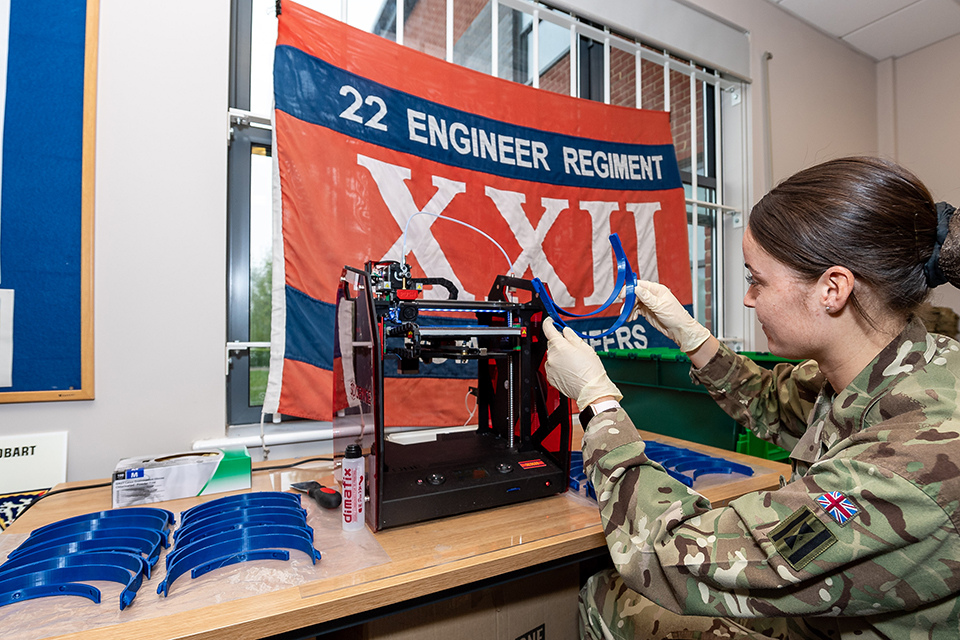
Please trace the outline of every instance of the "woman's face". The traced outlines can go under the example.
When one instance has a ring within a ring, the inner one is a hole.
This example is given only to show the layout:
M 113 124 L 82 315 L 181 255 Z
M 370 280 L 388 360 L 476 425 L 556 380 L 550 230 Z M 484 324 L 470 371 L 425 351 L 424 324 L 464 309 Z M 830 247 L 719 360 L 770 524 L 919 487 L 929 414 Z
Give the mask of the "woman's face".
M 755 310 L 768 341 L 769 352 L 780 357 L 801 359 L 815 357 L 820 337 L 820 323 L 816 321 L 821 313 L 820 305 L 816 303 L 816 284 L 803 281 L 794 270 L 775 259 L 757 244 L 748 228 L 745 233 L 742 244 L 748 284 L 748 289 L 744 298 L 744 305 Z

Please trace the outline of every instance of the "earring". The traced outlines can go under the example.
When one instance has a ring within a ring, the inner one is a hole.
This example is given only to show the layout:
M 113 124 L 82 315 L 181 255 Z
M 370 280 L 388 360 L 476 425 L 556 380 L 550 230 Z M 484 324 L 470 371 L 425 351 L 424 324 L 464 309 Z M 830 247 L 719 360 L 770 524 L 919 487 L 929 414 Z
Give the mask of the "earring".
M 825 310 L 828 313 L 832 312 L 831 311 L 831 307 L 827 306 L 826 305 Z

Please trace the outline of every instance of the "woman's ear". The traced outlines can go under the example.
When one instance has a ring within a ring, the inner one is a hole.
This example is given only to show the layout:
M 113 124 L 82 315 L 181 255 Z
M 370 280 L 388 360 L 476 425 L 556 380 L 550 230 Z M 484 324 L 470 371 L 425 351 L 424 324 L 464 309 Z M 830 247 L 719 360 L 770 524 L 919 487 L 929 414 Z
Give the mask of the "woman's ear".
M 820 302 L 829 314 L 836 313 L 842 310 L 849 300 L 854 288 L 855 278 L 852 272 L 844 266 L 832 266 L 822 274 L 818 282 L 818 289 L 820 293 Z

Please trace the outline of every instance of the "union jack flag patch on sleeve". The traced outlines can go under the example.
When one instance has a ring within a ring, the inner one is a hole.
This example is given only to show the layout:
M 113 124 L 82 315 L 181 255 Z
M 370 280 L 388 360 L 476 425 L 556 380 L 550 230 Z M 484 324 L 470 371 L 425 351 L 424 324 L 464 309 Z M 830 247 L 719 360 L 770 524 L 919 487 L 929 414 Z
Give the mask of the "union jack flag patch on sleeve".
M 826 493 L 816 498 L 816 501 L 824 511 L 840 525 L 844 525 L 851 519 L 858 515 L 859 509 L 854 503 L 841 492 L 834 491 Z

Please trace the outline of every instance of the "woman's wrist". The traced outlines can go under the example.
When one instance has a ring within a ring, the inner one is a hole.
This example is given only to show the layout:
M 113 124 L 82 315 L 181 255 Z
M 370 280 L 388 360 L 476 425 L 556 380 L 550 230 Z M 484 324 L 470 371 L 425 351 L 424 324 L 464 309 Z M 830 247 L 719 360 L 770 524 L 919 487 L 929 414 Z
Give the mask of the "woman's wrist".
M 706 365 L 715 356 L 719 349 L 720 343 L 718 339 L 712 335 L 699 346 L 687 353 L 694 367 L 699 369 Z
M 590 403 L 579 412 L 578 420 L 581 426 L 585 431 L 590 421 L 597 415 L 601 413 L 616 411 L 620 409 L 618 397 L 609 395 L 598 398 Z

